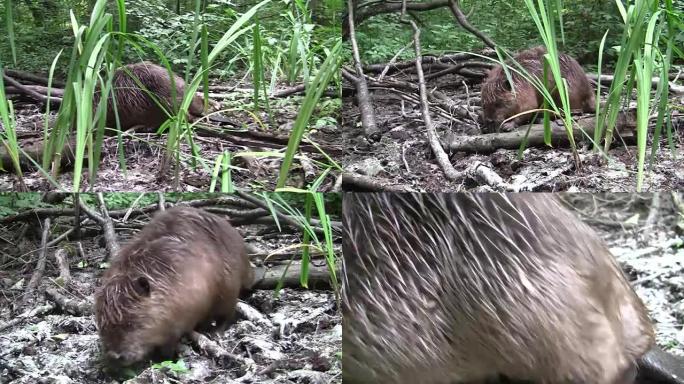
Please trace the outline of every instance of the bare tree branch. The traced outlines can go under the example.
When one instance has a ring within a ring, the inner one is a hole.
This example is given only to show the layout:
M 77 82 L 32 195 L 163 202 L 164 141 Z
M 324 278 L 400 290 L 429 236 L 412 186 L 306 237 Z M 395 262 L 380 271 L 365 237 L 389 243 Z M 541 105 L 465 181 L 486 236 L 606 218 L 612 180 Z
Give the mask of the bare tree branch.
M 467 19 L 466 15 L 462 11 L 460 7 L 460 0 L 449 0 L 449 7 L 452 13 L 455 17 L 459 24 L 465 29 L 477 37 L 481 40 L 488 46 L 495 49 L 496 44 L 488 36 L 471 25 Z
M 403 23 L 410 23 L 414 31 L 414 45 L 416 56 L 415 64 L 419 82 L 421 111 L 426 128 L 427 140 L 438 163 L 442 169 L 446 177 L 451 180 L 463 178 L 463 174 L 456 171 L 450 162 L 448 156 L 442 147 L 430 116 L 427 92 L 422 65 L 420 39 L 420 30 L 414 21 L 406 18 L 405 6 L 402 10 L 402 14 L 401 18 Z
M 362 124 L 366 137 L 372 140 L 378 140 L 380 136 L 380 132 L 376 124 L 374 111 L 371 98 L 362 68 L 360 56 L 355 34 L 354 19 L 354 14 L 355 0 L 348 0 L 348 19 L 350 38 L 356 75 L 355 85 L 357 89 L 357 102 L 361 117 Z

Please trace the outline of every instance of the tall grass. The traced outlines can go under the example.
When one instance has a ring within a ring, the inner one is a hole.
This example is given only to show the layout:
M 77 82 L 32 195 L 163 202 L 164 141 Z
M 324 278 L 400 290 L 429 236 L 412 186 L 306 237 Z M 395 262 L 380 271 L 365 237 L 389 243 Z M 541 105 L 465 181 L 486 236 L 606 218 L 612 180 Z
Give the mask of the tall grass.
M 335 76 L 339 76 L 339 68 L 341 61 L 342 42 L 341 38 L 332 48 L 328 53 L 328 56 L 319 69 L 313 81 L 309 84 L 298 114 L 294 123 L 286 151 L 281 166 L 276 184 L 276 188 L 282 188 L 284 187 L 297 150 L 312 116 L 315 107 L 328 85 Z
M 282 16 L 292 24 L 292 31 L 286 35 L 286 44 L 273 46 L 272 41 L 266 41 L 256 15 L 271 0 L 264 0 L 238 17 L 213 46 L 209 46 L 209 34 L 200 12 L 202 0 L 194 0 L 195 13 L 190 44 L 186 58 L 186 92 L 184 98 L 167 110 L 168 121 L 161 126 L 158 133 L 166 133 L 165 150 L 162 172 L 175 163 L 175 180 L 179 181 L 180 145 L 187 142 L 191 153 L 189 160 L 192 167 L 200 165 L 209 170 L 213 165 L 212 190 L 219 182 L 222 190 L 232 190 L 231 160 L 240 154 L 223 153 L 211 162 L 203 159 L 194 139 L 194 125 L 187 121 L 187 111 L 194 95 L 201 87 L 208 102 L 208 70 L 217 66 L 216 60 L 228 49 L 240 49 L 243 44 L 252 48 L 239 57 L 249 61 L 254 81 L 254 109 L 248 112 L 265 128 L 275 120 L 269 103 L 268 92 L 273 90 L 280 75 L 291 81 L 301 79 L 309 85 L 288 148 L 283 152 L 272 151 L 260 155 L 284 157 L 284 164 L 279 175 L 284 182 L 300 142 L 304 136 L 316 103 L 331 80 L 339 82 L 335 77 L 339 63 L 341 42 L 328 50 L 323 47 L 327 59 L 320 54 L 321 46 L 312 43 L 311 15 L 306 2 L 297 0 Z M 60 165 L 65 157 L 73 157 L 73 191 L 81 190 L 86 180 L 90 186 L 95 185 L 107 128 L 115 128 L 120 166 L 125 173 L 126 165 L 118 113 L 114 115 L 115 127 L 105 127 L 108 107 L 117 110 L 116 99 L 112 98 L 112 81 L 115 70 L 122 67 L 122 54 L 131 52 L 147 57 L 152 52 L 158 57 L 157 62 L 171 71 L 171 65 L 158 46 L 139 35 L 127 32 L 126 3 L 122 0 L 116 0 L 114 8 L 106 8 L 107 0 L 95 0 L 88 21 L 81 24 L 72 11 L 70 20 L 74 41 L 68 59 L 65 90 L 56 121 L 50 129 L 45 128 L 45 145 L 39 168 L 53 183 L 61 172 Z M 265 106 L 271 121 L 265 124 L 261 122 L 258 111 Z M 331 162 L 325 166 L 340 167 L 328 158 Z M 100 103 L 93 105 L 93 97 L 98 97 Z M 322 61 L 323 65 L 317 70 L 315 65 Z M 154 100 L 163 108 L 161 100 Z M 54 75 L 54 64 L 49 77 Z M 153 100 L 157 97 L 148 92 Z M 179 99 L 172 97 L 173 104 Z M 237 41 L 243 35 L 245 40 Z
M 599 129 L 605 130 L 604 147 L 606 152 L 611 144 L 619 113 L 624 102 L 631 99 L 632 92 L 636 90 L 637 114 L 636 128 L 637 142 L 637 191 L 641 191 L 643 186 L 645 156 L 651 108 L 657 108 L 657 119 L 653 137 L 654 148 L 651 152 L 651 161 L 655 158 L 657 144 L 660 138 L 664 118 L 668 113 L 667 99 L 669 88 L 667 81 L 668 73 L 673 57 L 673 43 L 678 32 L 676 25 L 681 26 L 681 21 L 675 17 L 676 11 L 671 0 L 665 0 L 662 8 L 659 0 L 637 0 L 628 2 L 626 8 L 621 1 L 615 0 L 616 5 L 620 11 L 624 24 L 622 37 L 613 81 L 610 87 L 606 104 L 599 116 Z M 661 79 L 653 97 L 651 94 L 652 80 L 654 74 Z M 671 127 L 667 125 L 667 134 L 673 151 Z M 665 42 L 666 47 L 665 55 L 660 50 L 660 42 Z
M 326 211 L 326 200 L 324 194 L 316 192 L 290 189 L 289 191 L 304 194 L 304 212 L 302 212 L 283 198 L 284 193 L 267 193 L 259 194 L 268 206 L 275 221 L 279 227 L 279 221 L 276 212 L 281 211 L 293 218 L 303 228 L 301 245 L 302 255 L 300 283 L 303 287 L 308 288 L 308 281 L 311 259 L 310 255 L 312 248 L 324 254 L 333 290 L 338 294 L 339 290 L 336 272 L 337 260 L 333 243 L 333 232 L 330 218 Z M 314 218 L 318 218 L 323 234 L 322 238 L 313 228 L 310 221 Z M 281 279 L 276 288 L 277 295 L 283 284 Z M 282 274 L 285 275 L 293 260 L 292 258 Z
M 13 4 L 12 0 L 5 0 L 5 21 L 7 29 L 8 38 L 12 55 L 12 59 L 14 64 L 16 65 L 17 61 L 16 49 L 14 27 Z
M 544 73 L 541 90 L 546 104 L 558 115 L 563 119 L 572 151 L 577 157 L 576 146 L 573 131 L 573 123 L 570 106 L 567 81 L 562 77 L 559 62 L 559 53 L 556 38 L 556 22 L 561 32 L 561 38 L 564 38 L 562 19 L 563 4 L 561 0 L 550 0 L 546 2 L 542 0 L 537 0 L 536 4 L 531 0 L 524 1 L 544 43 L 547 52 L 544 56 Z M 557 106 L 548 90 L 549 86 L 546 82 L 547 71 L 551 72 L 554 82 L 554 88 L 560 97 L 561 105 Z M 548 110 L 544 109 L 544 140 L 546 145 L 551 145 L 551 131 Z
M 3 78 L 4 72 L 0 64 L 0 119 L 3 125 L 3 130 L 0 134 L 0 139 L 3 145 L 6 149 L 16 173 L 20 186 L 23 191 L 27 190 L 23 177 L 19 159 L 19 149 L 15 127 L 14 111 L 12 102 L 6 98 Z
M 106 0 L 96 0 L 88 25 L 80 25 L 72 13 L 71 23 L 75 38 L 69 65 L 65 90 L 55 126 L 49 133 L 43 156 L 42 168 L 51 170 L 53 176 L 58 175 L 61 158 L 69 148 L 69 140 L 73 128 L 74 165 L 73 190 L 79 191 L 86 158 L 91 186 L 95 181 L 105 134 L 104 128 L 110 96 L 113 73 L 120 65 L 120 58 L 126 44 L 130 44 L 135 50 L 144 51 L 144 45 L 157 54 L 161 63 L 171 72 L 171 65 L 155 45 L 141 37 L 126 33 L 126 8 L 123 0 L 117 0 L 118 30 L 114 30 L 113 16 L 105 11 Z M 192 129 L 187 120 L 187 111 L 198 88 L 202 83 L 206 95 L 208 85 L 207 70 L 222 51 L 228 48 L 233 41 L 251 28 L 248 23 L 258 10 L 271 0 L 264 0 L 243 14 L 222 36 L 212 50 L 208 52 L 207 33 L 200 24 L 199 19 L 195 19 L 197 29 L 205 32 L 193 34 L 193 46 L 197 45 L 199 37 L 201 67 L 188 83 L 186 94 L 180 104 L 167 111 L 170 119 L 160 128 L 160 132 L 167 132 L 165 167 L 172 159 L 178 162 L 179 145 L 183 137 L 187 138 L 195 158 L 199 158 L 199 153 L 192 140 Z M 197 54 L 191 49 L 188 53 L 188 62 L 192 67 L 192 59 Z M 94 107 L 92 101 L 96 92 L 100 93 L 99 104 Z M 172 102 L 176 102 L 175 87 L 172 87 Z M 119 116 L 115 113 L 116 125 L 120 132 Z M 140 85 L 154 100 L 155 95 Z M 116 100 L 112 97 L 111 101 L 116 111 Z M 164 107 L 160 100 L 155 100 L 160 107 Z M 104 67 L 104 77 L 99 73 Z M 191 78 L 189 72 L 185 78 Z
M 631 99 L 632 92 L 636 90 L 637 116 L 636 128 L 637 144 L 637 190 L 641 191 L 643 186 L 645 157 L 650 116 L 653 108 L 657 109 L 657 118 L 653 138 L 654 146 L 651 152 L 651 161 L 655 158 L 663 124 L 668 114 L 667 96 L 668 92 L 668 72 L 673 59 L 674 42 L 679 32 L 677 26 L 681 26 L 681 15 L 676 12 L 672 0 L 642 0 L 628 1 L 625 6 L 621 0 L 615 0 L 616 6 L 619 10 L 624 23 L 623 32 L 614 74 L 604 109 L 600 109 L 599 97 L 597 97 L 597 119 L 593 141 L 595 150 L 599 150 L 599 144 L 603 138 L 605 154 L 609 150 L 620 111 L 624 103 Z M 548 92 L 543 90 L 538 84 L 534 84 L 542 93 L 545 99 L 544 111 L 551 110 L 563 118 L 572 149 L 576 153 L 568 95 L 567 82 L 561 78 L 558 56 L 556 29 L 556 16 L 560 27 L 561 41 L 563 41 L 562 12 L 563 4 L 561 0 L 524 0 L 528 9 L 547 49 L 547 53 L 544 57 L 545 70 L 551 71 L 561 102 L 560 106 L 555 105 Z M 603 52 L 606 36 L 605 34 L 600 45 L 598 68 L 601 73 Z M 654 95 L 651 94 L 652 80 L 654 75 L 661 79 Z M 674 149 L 671 126 L 667 125 L 666 132 L 670 146 Z M 545 140 L 548 145 L 550 141 L 548 120 L 545 115 Z M 665 42 L 666 48 L 664 55 L 660 50 L 660 42 Z M 596 96 L 600 95 L 600 85 Z

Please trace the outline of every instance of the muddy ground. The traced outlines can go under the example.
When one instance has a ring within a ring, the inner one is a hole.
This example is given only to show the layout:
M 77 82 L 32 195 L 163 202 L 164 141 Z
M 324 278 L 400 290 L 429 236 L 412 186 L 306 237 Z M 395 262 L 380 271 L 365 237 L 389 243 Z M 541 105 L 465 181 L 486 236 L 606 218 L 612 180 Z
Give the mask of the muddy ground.
M 126 132 L 122 141 L 122 151 L 118 148 L 120 143 L 115 136 L 106 138 L 102 150 L 102 157 L 96 182 L 90 186 L 85 176 L 81 187 L 90 191 L 176 191 L 181 192 L 208 191 L 216 158 L 224 151 L 232 152 L 234 169 L 231 175 L 233 183 L 237 188 L 274 191 L 282 157 L 273 155 L 261 156 L 253 154 L 245 161 L 240 152 L 273 152 L 284 153 L 291 130 L 303 98 L 303 93 L 282 97 L 272 97 L 270 101 L 271 110 L 275 121 L 271 121 L 262 103 L 261 110 L 256 116 L 245 110 L 253 102 L 253 94 L 247 83 L 235 82 L 212 85 L 230 89 L 229 91 L 215 90 L 210 93 L 210 99 L 221 103 L 222 116 L 231 122 L 220 125 L 216 123 L 197 125 L 225 136 L 215 137 L 208 133 L 195 131 L 194 142 L 198 149 L 198 154 L 205 162 L 198 161 L 194 167 L 191 161 L 191 151 L 187 139 L 183 139 L 181 146 L 182 159 L 177 184 L 173 170 L 160 175 L 161 166 L 166 144 L 166 135 L 141 132 Z M 335 166 L 311 143 L 315 144 L 332 159 L 339 160 L 343 152 L 340 141 L 341 134 L 336 122 L 337 109 L 334 105 L 337 98 L 323 96 L 314 114 L 309 132 L 305 136 L 306 141 L 300 145 L 300 157 L 294 161 L 287 186 L 306 188 L 327 169 Z M 45 121 L 44 113 L 33 103 L 15 102 L 17 129 L 19 136 L 33 133 L 35 137 L 42 137 Z M 41 173 L 32 168 L 24 174 L 26 184 L 31 191 L 57 190 L 56 186 L 48 183 Z M 0 176 L 0 191 L 16 191 L 17 185 L 15 174 L 2 172 Z M 71 190 L 73 183 L 73 171 L 67 167 L 56 180 L 65 190 Z M 339 171 L 333 168 L 321 184 L 319 190 L 328 191 L 333 188 Z M 282 83 L 275 92 L 290 88 Z M 120 161 L 121 153 L 125 159 L 125 164 Z
M 184 338 L 179 349 L 179 357 L 182 363 L 165 367 L 157 367 L 146 364 L 136 370 L 112 372 L 106 371 L 100 360 L 99 340 L 90 308 L 98 281 L 103 271 L 101 261 L 105 255 L 101 234 L 83 240 L 86 258 L 82 259 L 70 254 L 72 282 L 67 290 L 54 283 L 58 273 L 53 257 L 54 249 L 49 252 L 47 266 L 39 287 L 40 295 L 23 303 L 23 293 L 34 268 L 41 236 L 33 230 L 14 224 L 4 233 L 0 269 L 0 383 L 112 383 L 137 374 L 132 383 L 341 383 L 341 317 L 333 291 L 285 288 L 276 299 L 272 290 L 256 290 L 240 306 L 256 311 L 256 317 L 239 317 L 223 334 L 207 334 L 209 342 L 222 348 L 220 355 L 209 351 L 204 344 Z M 265 251 L 270 251 L 301 242 L 298 235 L 278 232 L 272 225 L 248 225 L 237 227 L 248 243 Z M 128 223 L 117 226 L 124 228 L 129 224 L 130 229 L 116 229 L 122 244 L 147 220 L 131 217 Z M 75 314 L 65 311 L 53 292 L 71 300 L 83 313 Z M 21 230 L 27 231 L 12 244 L 8 243 Z M 73 251 L 74 243 L 59 246 Z M 86 233 L 97 233 L 100 229 L 94 226 Z
M 608 153 L 612 160 L 607 163 L 586 143 L 579 146 L 580 170 L 576 166 L 570 147 L 544 148 L 527 148 L 519 160 L 517 149 L 499 149 L 492 153 L 449 153 L 450 161 L 457 171 L 464 171 L 474 164 L 481 163 L 500 176 L 508 186 L 504 188 L 494 188 L 470 177 L 455 181 L 447 180 L 427 145 L 426 132 L 419 105 L 409 90 L 396 92 L 389 89 L 370 86 L 376 121 L 382 133 L 379 141 L 366 139 L 362 128 L 355 94 L 343 97 L 342 122 L 346 151 L 343 162 L 345 171 L 375 177 L 388 185 L 405 187 L 417 191 L 438 192 L 470 190 L 545 191 L 582 191 L 591 192 L 636 190 L 636 146 L 617 145 Z M 647 167 L 643 188 L 647 190 L 681 190 L 684 186 L 684 160 L 680 154 L 684 145 L 684 118 L 675 120 L 674 144 L 678 157 L 674 157 L 665 139 L 661 139 L 661 146 L 651 170 Z M 447 75 L 427 81 L 428 92 L 439 91 L 463 106 L 468 102 L 475 112 L 479 111 L 479 90 L 482 78 L 474 76 L 466 78 L 455 75 Z M 432 103 L 430 112 L 440 140 L 481 134 L 479 122 L 461 119 L 457 115 Z M 399 82 L 418 83 L 411 74 L 401 74 L 388 77 Z M 671 100 L 674 105 L 684 105 L 684 100 L 681 95 Z M 653 143 L 649 137 L 648 157 Z M 411 99 L 403 95 L 405 93 L 411 95 Z
M 682 205 L 684 195 L 680 193 L 661 193 L 657 200 L 650 194 L 635 195 L 631 194 L 564 194 L 563 198 L 568 201 L 584 221 L 598 231 L 599 235 L 604 239 L 628 276 L 633 287 L 648 309 L 656 331 L 656 341 L 664 350 L 684 357 L 684 233 L 682 229 Z M 673 200 L 678 202 L 679 212 L 674 206 Z M 678 201 L 672 199 L 676 194 Z

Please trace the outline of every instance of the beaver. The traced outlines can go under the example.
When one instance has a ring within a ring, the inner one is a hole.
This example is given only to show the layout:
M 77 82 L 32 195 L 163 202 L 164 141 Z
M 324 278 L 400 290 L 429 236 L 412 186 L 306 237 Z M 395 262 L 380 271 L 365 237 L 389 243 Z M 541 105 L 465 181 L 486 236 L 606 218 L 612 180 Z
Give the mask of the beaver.
M 516 126 L 529 122 L 535 113 L 524 114 L 504 123 L 506 119 L 523 112 L 540 108 L 544 100 L 540 92 L 522 76 L 513 70 L 509 70 L 514 84 L 516 93 L 512 91 L 502 66 L 498 65 L 489 71 L 486 79 L 481 88 L 481 95 L 483 111 L 483 121 L 486 132 L 500 126 L 505 131 L 510 131 Z M 591 85 L 582 68 L 576 60 L 570 56 L 560 53 L 559 60 L 561 75 L 567 82 L 571 109 L 591 113 L 595 113 L 595 95 Z M 547 52 L 544 46 L 538 46 L 519 52 L 514 58 L 530 75 L 539 78 L 543 77 L 543 55 Z M 559 92 L 553 91 L 552 96 L 557 106 L 561 106 Z M 547 84 L 553 90 L 553 77 L 549 72 Z
M 174 207 L 158 214 L 119 253 L 101 279 L 101 287 L 96 291 L 94 313 L 106 361 L 115 366 L 127 366 L 148 358 L 167 358 L 172 357 L 181 336 L 197 328 L 208 328 L 214 320 L 222 326 L 232 319 L 240 292 L 251 287 L 254 276 L 241 235 L 222 217 L 192 207 Z
M 573 215 L 554 195 L 538 193 L 498 194 L 426 194 L 350 193 L 345 195 L 343 207 L 344 236 L 343 341 L 343 382 L 348 383 L 408 383 L 429 384 L 496 380 L 500 375 L 510 380 L 538 383 L 587 383 L 606 384 L 631 382 L 636 374 L 634 361 L 644 355 L 654 344 L 654 333 L 644 306 L 633 290 L 607 247 L 591 228 Z
M 144 61 L 139 63 L 129 64 L 115 71 L 112 81 L 112 95 L 115 95 L 120 125 L 122 130 L 126 130 L 136 126 L 156 129 L 169 118 L 169 113 L 173 113 L 172 86 L 171 79 L 166 68 L 150 62 Z M 203 115 L 204 109 L 204 102 L 201 96 L 195 95 L 188 109 L 188 121 L 192 122 Z M 183 79 L 174 73 L 174 79 L 176 91 L 176 110 L 180 104 L 185 93 L 186 85 Z M 110 95 L 107 108 L 107 114 L 106 127 L 115 128 L 116 124 L 114 108 Z M 94 105 L 96 108 L 99 101 L 99 91 L 95 91 Z

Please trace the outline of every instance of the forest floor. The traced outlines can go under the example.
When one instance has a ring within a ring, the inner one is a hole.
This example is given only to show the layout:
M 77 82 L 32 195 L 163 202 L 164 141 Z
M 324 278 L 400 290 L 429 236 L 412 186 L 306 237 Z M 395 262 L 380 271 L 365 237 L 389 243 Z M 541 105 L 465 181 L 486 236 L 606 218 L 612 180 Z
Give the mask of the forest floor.
M 471 190 L 530 191 L 543 192 L 566 191 L 588 191 L 592 192 L 636 190 L 636 146 L 617 144 L 609 152 L 610 161 L 606 162 L 602 156 L 594 152 L 587 142 L 578 144 L 578 156 L 582 167 L 578 169 L 572 152 L 567 145 L 554 148 L 529 147 L 524 150 L 522 158 L 518 159 L 518 149 L 497 149 L 493 151 L 447 151 L 452 165 L 458 171 L 465 171 L 474 164 L 483 164 L 501 178 L 501 185 L 487 185 L 472 177 L 453 181 L 446 178 L 427 143 L 425 126 L 418 104 L 413 100 L 406 100 L 400 93 L 383 88 L 371 89 L 376 122 L 383 135 L 376 141 L 367 139 L 359 123 L 359 112 L 355 96 L 343 96 L 342 125 L 346 151 L 343 162 L 344 171 L 376 178 L 380 184 L 400 187 L 422 192 L 441 192 Z M 684 144 L 684 118 L 675 119 L 674 149 L 680 156 L 674 157 L 665 138 L 661 138 L 660 147 L 651 168 L 647 157 L 643 190 L 676 190 L 684 188 L 684 159 L 681 155 Z M 496 134 L 482 134 L 478 122 L 463 120 L 440 106 L 431 103 L 431 117 L 443 144 L 464 138 L 476 143 L 492 139 Z M 479 79 L 466 80 L 467 88 L 463 86 L 464 78 L 452 74 L 428 81 L 428 91 L 440 91 L 460 105 L 479 105 Z M 413 78 L 397 75 L 396 82 L 416 82 Z M 650 156 L 652 142 L 650 137 L 646 156 Z M 516 128 L 524 131 L 528 126 Z
M 681 221 L 680 217 L 665 210 L 658 210 L 658 215 L 653 215 L 653 209 L 669 200 L 667 194 L 658 201 L 654 201 L 651 194 L 636 195 L 632 194 L 563 194 L 563 198 L 568 201 L 584 221 L 595 229 L 605 241 L 627 275 L 638 296 L 642 299 L 648 310 L 656 331 L 656 343 L 666 351 L 684 357 L 684 238 L 678 226 Z
M 220 346 L 219 352 L 207 349 L 195 340 L 182 339 L 178 353 L 179 363 L 161 367 L 143 363 L 133 369 L 116 372 L 107 370 L 101 361 L 99 339 L 91 309 L 95 290 L 103 270 L 101 263 L 106 252 L 99 244 L 100 237 L 82 240 L 88 259 L 72 262 L 72 280 L 67 290 L 54 283 L 58 273 L 53 258 L 49 257 L 46 269 L 37 291 L 42 293 L 24 302 L 24 289 L 30 277 L 41 236 L 30 231 L 15 245 L 4 244 L 0 266 L 0 383 L 109 383 L 135 376 L 131 383 L 173 382 L 192 383 L 218 382 L 223 383 L 341 383 L 341 344 L 342 332 L 341 315 L 333 292 L 324 290 L 305 290 L 286 288 L 275 298 L 273 290 L 254 290 L 242 304 L 258 315 L 255 319 L 241 316 L 223 333 L 206 333 L 213 346 Z M 268 251 L 301 241 L 297 235 L 274 233 L 273 226 L 247 225 L 238 227 L 248 243 Z M 83 308 L 82 313 L 70 313 L 50 292 L 55 292 L 71 300 L 74 307 Z M 3 238 L 11 238 L 13 233 L 3 233 Z
M 274 122 L 269 118 L 262 101 L 261 112 L 254 114 L 243 107 L 253 103 L 253 89 L 239 80 L 214 85 L 209 98 L 221 103 L 222 116 L 231 122 L 220 126 L 202 120 L 195 128 L 193 142 L 198 149 L 195 164 L 187 138 L 183 138 L 180 145 L 181 157 L 178 175 L 172 169 L 160 175 L 166 144 L 166 134 L 125 131 L 121 144 L 116 136 L 105 137 L 96 180 L 92 186 L 84 176 L 82 186 L 92 191 L 170 191 L 181 192 L 208 191 L 217 156 L 226 151 L 231 151 L 233 168 L 231 176 L 234 187 L 253 190 L 274 190 L 288 139 L 304 96 L 302 92 L 282 97 L 270 97 L 270 107 Z M 287 181 L 288 186 L 306 188 L 329 167 L 334 167 L 320 185 L 319 190 L 328 191 L 332 189 L 339 173 L 329 159 L 340 159 L 343 152 L 340 141 L 341 134 L 336 122 L 339 104 L 334 98 L 323 96 L 315 110 L 310 130 L 305 136 Z M 18 135 L 34 139 L 41 138 L 46 118 L 34 103 L 15 102 Z M 40 171 L 34 170 L 23 173 L 28 190 L 36 191 L 55 190 Z M 67 167 L 55 180 L 63 189 L 70 190 L 73 183 L 73 170 Z M 0 177 L 0 190 L 16 190 L 16 178 L 14 174 L 2 173 Z M 276 92 L 291 88 L 281 83 Z

